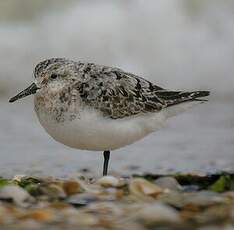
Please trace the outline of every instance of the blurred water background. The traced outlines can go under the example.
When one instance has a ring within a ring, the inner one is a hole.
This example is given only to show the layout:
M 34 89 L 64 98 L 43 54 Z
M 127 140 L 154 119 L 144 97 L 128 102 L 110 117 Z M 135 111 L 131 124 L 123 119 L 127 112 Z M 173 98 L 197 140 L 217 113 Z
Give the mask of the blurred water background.
M 84 168 L 89 168 L 93 172 L 101 173 L 103 159 L 101 153 L 75 150 L 57 143 L 48 136 L 40 125 L 33 110 L 32 96 L 10 105 L 8 101 L 9 97 L 14 95 L 32 82 L 32 68 L 41 60 L 52 57 L 65 57 L 77 60 L 91 61 L 101 64 L 119 67 L 144 77 L 166 88 L 194 90 L 194 89 L 211 90 L 212 94 L 208 103 L 199 106 L 171 120 L 165 128 L 128 147 L 113 152 L 110 167 L 112 171 L 127 173 L 134 171 L 148 172 L 189 171 L 200 171 L 209 172 L 219 170 L 234 170 L 234 75 L 234 1 L 230 0 L 221 1 L 217 0 L 144 0 L 78 0 L 42 0 L 38 1 L 24 0 L 0 0 L 0 148 L 0 176 L 11 176 L 17 174 L 38 174 L 59 176 L 63 177 L 72 175 Z

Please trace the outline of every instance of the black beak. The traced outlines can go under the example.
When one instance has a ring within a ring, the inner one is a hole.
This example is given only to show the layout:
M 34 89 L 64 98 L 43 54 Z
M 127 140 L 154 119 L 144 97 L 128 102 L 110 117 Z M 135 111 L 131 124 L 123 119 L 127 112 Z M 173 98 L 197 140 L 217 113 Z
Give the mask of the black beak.
M 22 98 L 32 94 L 35 94 L 38 89 L 39 89 L 35 83 L 32 83 L 30 86 L 15 96 L 10 99 L 9 101 L 10 103 Z

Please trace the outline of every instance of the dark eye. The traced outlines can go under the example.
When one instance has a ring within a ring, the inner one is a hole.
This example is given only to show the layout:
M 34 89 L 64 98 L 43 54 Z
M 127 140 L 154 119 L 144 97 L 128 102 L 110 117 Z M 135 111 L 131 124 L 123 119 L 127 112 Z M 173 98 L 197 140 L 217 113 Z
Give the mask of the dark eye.
M 51 79 L 55 79 L 59 76 L 56 74 L 52 74 L 51 77 Z

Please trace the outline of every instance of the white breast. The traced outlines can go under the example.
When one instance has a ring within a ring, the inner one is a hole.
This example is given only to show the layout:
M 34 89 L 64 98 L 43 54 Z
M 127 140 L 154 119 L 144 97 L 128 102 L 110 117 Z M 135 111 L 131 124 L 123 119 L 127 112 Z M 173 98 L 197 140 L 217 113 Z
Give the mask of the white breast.
M 41 124 L 49 134 L 52 137 L 59 142 L 63 143 L 63 144 L 74 148 L 81 149 L 98 151 L 103 150 L 111 150 L 123 147 L 132 143 L 142 138 L 148 134 L 154 131 L 162 126 L 164 122 L 164 116 L 161 112 L 157 113 L 153 113 L 136 116 L 132 116 L 131 118 L 113 119 L 103 117 L 94 110 L 88 110 L 86 111 L 81 111 L 78 117 L 71 121 L 67 120 L 59 123 L 51 120 L 51 116 L 46 113 L 37 112 L 38 117 Z

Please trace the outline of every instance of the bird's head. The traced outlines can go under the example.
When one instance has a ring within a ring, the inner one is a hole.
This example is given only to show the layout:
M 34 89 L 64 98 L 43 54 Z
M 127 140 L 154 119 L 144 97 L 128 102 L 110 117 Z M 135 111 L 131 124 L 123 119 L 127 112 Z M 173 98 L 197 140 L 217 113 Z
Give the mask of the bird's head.
M 48 92 L 52 94 L 56 94 L 60 92 L 63 88 L 69 85 L 77 79 L 77 71 L 74 62 L 64 58 L 50 58 L 52 59 L 45 60 L 36 65 L 33 75 L 34 75 L 34 82 L 28 87 L 15 96 L 10 99 L 9 102 L 13 102 L 17 100 L 32 94 L 37 94 L 35 93 L 42 94 Z

